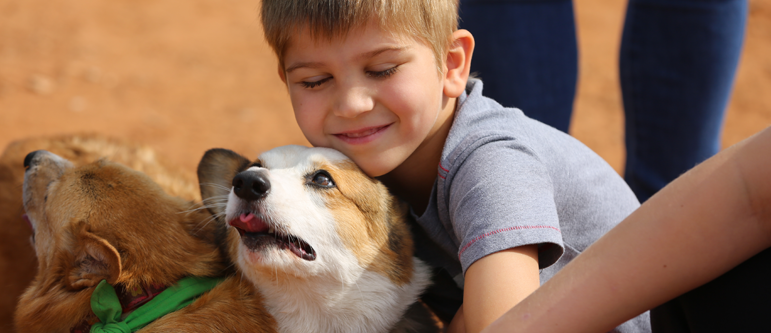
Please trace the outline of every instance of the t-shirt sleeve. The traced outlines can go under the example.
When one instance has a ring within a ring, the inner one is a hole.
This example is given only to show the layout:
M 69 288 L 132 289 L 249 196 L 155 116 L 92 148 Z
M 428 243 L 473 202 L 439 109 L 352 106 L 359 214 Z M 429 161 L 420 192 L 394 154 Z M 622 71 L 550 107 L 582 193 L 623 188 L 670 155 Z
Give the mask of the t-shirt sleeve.
M 518 246 L 538 244 L 539 267 L 543 269 L 555 263 L 563 253 L 563 241 L 554 197 L 552 180 L 546 167 L 530 149 L 514 140 L 497 140 L 479 146 L 461 162 L 455 174 L 448 195 L 449 199 L 448 206 L 451 224 L 460 245 L 458 254 L 464 273 L 469 266 L 477 260 L 487 255 Z

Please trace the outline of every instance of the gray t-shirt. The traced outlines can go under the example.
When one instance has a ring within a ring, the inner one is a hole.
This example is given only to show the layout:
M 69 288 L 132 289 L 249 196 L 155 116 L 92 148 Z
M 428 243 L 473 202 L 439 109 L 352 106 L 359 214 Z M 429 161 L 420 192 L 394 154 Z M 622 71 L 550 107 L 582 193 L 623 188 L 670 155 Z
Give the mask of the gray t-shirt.
M 434 244 L 415 244 L 419 256 L 433 266 L 444 268 L 462 288 L 465 270 L 477 260 L 489 254 L 519 246 L 537 244 L 541 284 L 549 279 L 560 269 L 639 206 L 638 200 L 620 176 L 599 156 L 575 138 L 526 116 L 519 109 L 505 108 L 493 100 L 482 96 L 482 81 L 471 79 L 459 100 L 452 126 L 443 149 L 437 177 L 428 206 L 422 216 L 412 214 Z M 650 332 L 647 314 L 624 324 L 620 332 Z

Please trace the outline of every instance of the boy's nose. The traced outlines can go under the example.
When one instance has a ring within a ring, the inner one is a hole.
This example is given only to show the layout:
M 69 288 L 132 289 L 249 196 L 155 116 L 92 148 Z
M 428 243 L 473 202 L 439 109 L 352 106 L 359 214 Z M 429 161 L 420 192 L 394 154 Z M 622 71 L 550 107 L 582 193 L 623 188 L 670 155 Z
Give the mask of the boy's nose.
M 374 108 L 374 101 L 370 93 L 367 88 L 357 87 L 347 89 L 342 92 L 335 108 L 335 115 L 341 117 L 348 118 L 352 118 L 362 113 L 370 111 Z

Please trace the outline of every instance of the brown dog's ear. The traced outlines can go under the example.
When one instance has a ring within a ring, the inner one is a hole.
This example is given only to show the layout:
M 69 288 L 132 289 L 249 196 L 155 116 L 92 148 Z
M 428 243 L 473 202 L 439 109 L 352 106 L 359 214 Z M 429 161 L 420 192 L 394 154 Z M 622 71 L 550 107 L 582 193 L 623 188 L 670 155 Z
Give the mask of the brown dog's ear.
M 202 199 L 204 204 L 213 215 L 218 217 L 225 210 L 227 197 L 232 187 L 232 180 L 238 172 L 245 170 L 250 163 L 248 159 L 230 150 L 218 148 L 207 150 L 199 163 L 197 170 Z
M 75 257 L 69 272 L 69 283 L 68 287 L 72 290 L 78 290 L 97 285 L 102 279 L 106 280 L 110 284 L 114 284 L 118 278 L 121 272 L 121 260 L 118 251 L 106 240 L 89 232 L 84 225 L 77 236 L 77 246 L 75 252 Z

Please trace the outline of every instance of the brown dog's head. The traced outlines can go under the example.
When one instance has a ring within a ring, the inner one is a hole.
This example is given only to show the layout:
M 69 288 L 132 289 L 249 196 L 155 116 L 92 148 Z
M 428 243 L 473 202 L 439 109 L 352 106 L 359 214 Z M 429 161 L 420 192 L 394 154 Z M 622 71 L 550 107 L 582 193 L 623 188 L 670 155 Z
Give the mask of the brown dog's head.
M 128 290 L 141 286 L 154 285 L 170 285 L 186 275 L 211 276 L 222 274 L 224 263 L 215 241 L 217 223 L 208 223 L 208 215 L 198 210 L 193 203 L 168 195 L 146 175 L 119 164 L 102 160 L 76 168 L 68 161 L 46 151 L 35 151 L 26 157 L 23 199 L 28 221 L 34 230 L 32 239 L 39 263 L 37 276 L 20 300 L 15 320 L 20 331 L 66 331 L 90 315 L 89 298 L 93 288 L 102 280 L 124 287 Z

